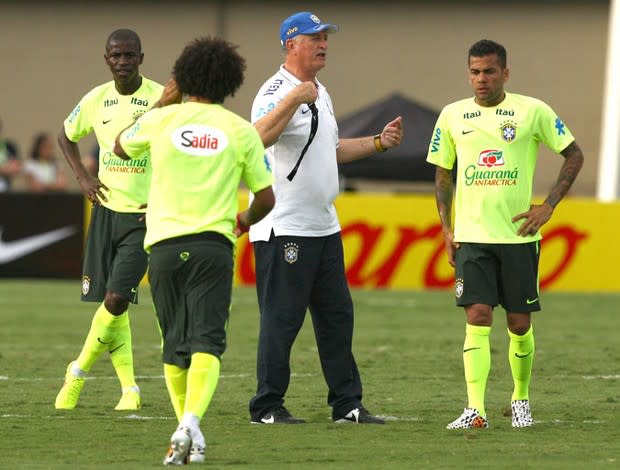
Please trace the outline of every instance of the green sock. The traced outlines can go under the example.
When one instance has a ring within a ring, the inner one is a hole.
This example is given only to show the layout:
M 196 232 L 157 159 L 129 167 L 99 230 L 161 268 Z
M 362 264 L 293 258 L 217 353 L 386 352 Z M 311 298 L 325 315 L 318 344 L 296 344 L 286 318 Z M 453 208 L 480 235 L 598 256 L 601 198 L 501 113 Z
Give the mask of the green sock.
M 103 352 L 109 350 L 110 345 L 113 343 L 117 333 L 117 326 L 118 318 L 107 311 L 103 302 L 96 311 L 91 323 L 91 326 L 79 356 L 76 362 L 79 368 L 86 372 L 90 371 L 92 366 Z
M 206 353 L 193 353 L 191 363 L 187 377 L 187 397 L 184 409 L 185 413 L 189 413 L 199 418 L 203 417 L 207 409 L 217 385 L 219 377 L 220 367 L 220 361 L 216 356 Z
M 164 377 L 168 392 L 178 421 L 180 422 L 183 417 L 187 390 L 187 379 L 188 369 L 183 369 L 175 365 L 164 363 Z
M 135 381 L 133 361 L 132 342 L 132 338 L 128 311 L 124 311 L 121 315 L 117 316 L 117 320 L 115 324 L 117 331 L 114 341 L 110 344 L 109 348 L 111 361 L 124 391 L 132 387 L 138 386 Z
M 485 404 L 485 393 L 487 381 L 491 366 L 490 344 L 489 338 L 491 327 L 487 326 L 477 326 L 466 324 L 466 333 L 463 350 L 463 357 L 465 377 L 467 385 L 468 403 L 468 407 L 477 409 L 481 415 L 486 417 Z
M 508 331 L 510 340 L 508 353 L 509 357 L 509 362 L 513 378 L 514 386 L 512 400 L 529 400 L 529 390 L 535 350 L 535 344 L 532 325 L 524 335 L 520 336 Z

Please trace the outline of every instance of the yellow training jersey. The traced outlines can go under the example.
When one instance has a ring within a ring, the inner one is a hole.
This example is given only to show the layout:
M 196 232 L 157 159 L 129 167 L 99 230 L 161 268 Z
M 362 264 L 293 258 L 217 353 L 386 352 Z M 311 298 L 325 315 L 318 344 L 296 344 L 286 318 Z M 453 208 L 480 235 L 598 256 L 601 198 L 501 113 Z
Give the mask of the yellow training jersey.
M 132 95 L 122 95 L 116 90 L 114 80 L 95 88 L 85 95 L 64 122 L 65 132 L 69 140 L 75 142 L 94 131 L 100 148 L 99 157 L 99 179 L 110 190 L 106 194 L 108 201 L 101 202 L 106 207 L 117 212 L 145 212 L 139 206 L 147 201 L 151 172 L 148 151 L 135 160 L 127 161 L 121 159 L 113 153 L 115 139 L 119 132 L 130 125 L 137 118 L 143 114 L 158 100 L 162 93 L 163 86 L 142 76 L 142 85 Z
M 474 99 L 470 98 L 447 105 L 439 115 L 428 150 L 427 161 L 442 168 L 451 169 L 457 164 L 457 177 L 455 203 L 454 239 L 458 242 L 491 243 L 523 243 L 541 239 L 540 233 L 525 238 L 516 234 L 523 220 L 513 223 L 511 219 L 516 215 L 529 209 L 531 201 L 533 180 L 537 161 L 538 147 L 541 142 L 558 154 L 574 141 L 572 134 L 562 121 L 548 105 L 537 99 L 507 92 L 505 99 L 495 107 L 483 107 L 476 104 Z

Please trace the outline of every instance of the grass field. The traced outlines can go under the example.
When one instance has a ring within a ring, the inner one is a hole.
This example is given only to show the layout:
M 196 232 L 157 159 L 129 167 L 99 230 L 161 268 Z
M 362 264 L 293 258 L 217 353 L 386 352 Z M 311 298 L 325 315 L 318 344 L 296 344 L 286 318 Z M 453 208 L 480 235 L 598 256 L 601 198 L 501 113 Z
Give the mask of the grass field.
M 222 364 L 222 378 L 202 425 L 208 442 L 206 467 L 217 469 L 325 469 L 340 468 L 381 469 L 502 468 L 620 468 L 620 385 L 619 296 L 542 294 L 543 310 L 535 319 L 537 348 L 531 396 L 535 427 L 513 430 L 508 415 L 512 384 L 507 359 L 507 340 L 504 315 L 499 311 L 491 338 L 493 363 L 487 393 L 488 430 L 447 431 L 444 426 L 458 415 L 466 404 L 461 352 L 465 319 L 448 292 L 353 291 L 357 314 L 354 347 L 365 388 L 365 406 L 390 420 L 385 426 L 341 426 L 332 424 L 309 317 L 292 351 L 293 376 L 286 404 L 293 413 L 309 422 L 300 426 L 250 426 L 247 403 L 255 388 L 254 369 L 258 319 L 254 290 L 236 288 L 229 330 L 229 347 Z M 0 468 L 159 468 L 170 436 L 176 425 L 163 380 L 157 329 L 147 289 L 141 289 L 141 303 L 131 312 L 136 372 L 142 390 L 143 408 L 134 414 L 113 411 L 121 391 L 107 356 L 94 365 L 75 411 L 56 411 L 53 404 L 68 362 L 77 356 L 96 305 L 79 302 L 79 281 L 0 281 L 0 286 Z

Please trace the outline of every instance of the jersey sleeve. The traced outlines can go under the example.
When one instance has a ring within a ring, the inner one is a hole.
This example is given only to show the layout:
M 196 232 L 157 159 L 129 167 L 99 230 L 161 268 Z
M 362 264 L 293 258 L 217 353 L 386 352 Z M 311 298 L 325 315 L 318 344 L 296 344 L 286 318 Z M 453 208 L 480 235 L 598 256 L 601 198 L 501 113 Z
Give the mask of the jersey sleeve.
M 429 145 L 427 156 L 427 162 L 446 169 L 452 169 L 456 160 L 455 144 L 450 134 L 449 121 L 448 117 L 449 111 L 445 107 L 440 114 L 436 123 Z
M 538 111 L 538 128 L 536 137 L 545 144 L 548 148 L 557 153 L 559 153 L 575 140 L 571 132 L 550 106 L 541 101 Z
M 93 96 L 92 92 L 84 96 L 64 121 L 64 127 L 65 133 L 68 139 L 73 142 L 77 142 L 85 136 L 93 132 L 93 124 L 94 120 L 93 115 Z
M 273 184 L 273 177 L 272 170 L 259 134 L 253 126 L 248 126 L 247 139 L 244 167 L 242 178 L 245 184 L 252 193 L 256 193 L 261 190 Z
M 142 115 L 133 125 L 121 132 L 119 141 L 122 148 L 130 158 L 134 158 L 141 157 L 144 153 L 150 149 L 150 142 L 153 135 L 151 131 L 157 118 L 157 108 Z

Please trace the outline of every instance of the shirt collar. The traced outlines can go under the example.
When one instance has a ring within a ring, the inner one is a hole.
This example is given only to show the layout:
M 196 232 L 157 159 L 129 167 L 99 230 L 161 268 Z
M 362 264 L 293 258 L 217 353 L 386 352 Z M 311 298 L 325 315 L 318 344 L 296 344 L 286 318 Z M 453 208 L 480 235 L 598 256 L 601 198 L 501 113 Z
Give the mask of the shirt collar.
M 294 85 L 296 86 L 302 83 L 302 81 L 300 80 L 292 74 L 285 69 L 283 63 L 280 67 L 279 72 L 286 80 L 290 82 Z M 315 85 L 316 83 L 318 89 L 324 89 L 324 86 L 320 83 L 318 79 L 315 78 Z

